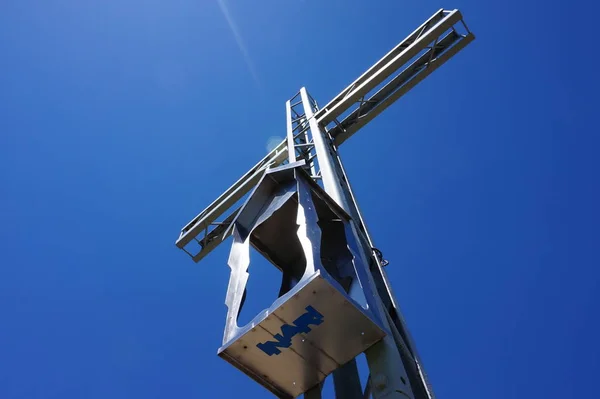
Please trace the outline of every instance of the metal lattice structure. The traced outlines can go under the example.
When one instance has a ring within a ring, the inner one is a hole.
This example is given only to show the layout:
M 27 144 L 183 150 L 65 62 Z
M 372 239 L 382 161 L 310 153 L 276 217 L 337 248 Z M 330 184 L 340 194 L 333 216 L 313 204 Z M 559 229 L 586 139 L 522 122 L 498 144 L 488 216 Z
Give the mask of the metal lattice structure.
M 395 398 L 434 399 L 433 393 L 383 267 L 386 263 L 369 235 L 338 153 L 338 147 L 365 125 L 467 45 L 474 40 L 459 11 L 441 9 L 426 21 L 321 109 L 304 87 L 286 103 L 287 135 L 283 141 L 182 229 L 176 245 L 198 262 L 231 235 L 234 239 L 229 262 L 231 276 L 227 296 L 228 313 L 223 343 L 218 354 L 281 398 L 292 398 L 304 393 L 306 398 L 321 398 L 322 381 L 329 375 L 333 375 L 336 398 Z M 237 316 L 244 302 L 248 272 L 251 268 L 247 254 L 251 245 L 283 273 L 279 298 L 245 326 L 237 326 Z M 370 372 L 367 387 L 361 387 L 355 356 L 365 352 Z M 341 344 L 331 337 L 348 335 Z M 195 243 L 198 249 L 194 252 L 189 248 Z M 237 206 L 246 195 L 246 203 Z

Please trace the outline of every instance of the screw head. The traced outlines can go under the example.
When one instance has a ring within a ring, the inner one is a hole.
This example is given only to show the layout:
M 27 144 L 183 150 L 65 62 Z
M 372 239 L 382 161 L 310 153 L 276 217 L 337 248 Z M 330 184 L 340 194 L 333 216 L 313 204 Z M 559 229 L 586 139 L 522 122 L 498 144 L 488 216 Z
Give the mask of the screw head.
M 372 377 L 372 382 L 374 386 L 377 390 L 382 390 L 386 388 L 387 384 L 387 377 L 383 374 L 377 374 Z

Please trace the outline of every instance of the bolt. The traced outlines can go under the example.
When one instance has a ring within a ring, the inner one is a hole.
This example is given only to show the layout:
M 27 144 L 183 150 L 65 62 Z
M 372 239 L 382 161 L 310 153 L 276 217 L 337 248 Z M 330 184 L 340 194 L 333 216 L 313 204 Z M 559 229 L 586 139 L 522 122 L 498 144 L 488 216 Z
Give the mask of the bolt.
M 375 374 L 377 375 L 371 377 L 372 381 L 372 383 L 377 390 L 382 390 L 386 388 L 387 384 L 387 377 L 383 374 Z

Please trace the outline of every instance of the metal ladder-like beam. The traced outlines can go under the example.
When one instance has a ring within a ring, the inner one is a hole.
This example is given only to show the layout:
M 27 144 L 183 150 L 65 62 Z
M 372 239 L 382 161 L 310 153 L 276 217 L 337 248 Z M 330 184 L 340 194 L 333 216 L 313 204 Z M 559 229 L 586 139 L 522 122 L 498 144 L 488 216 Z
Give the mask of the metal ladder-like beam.
M 326 129 L 338 147 L 381 112 L 472 41 L 474 37 L 462 20 L 462 16 L 458 10 L 445 10 L 441 9 L 432 16 L 374 65 L 315 114 L 318 123 Z M 223 229 L 220 224 L 214 225 L 217 220 L 225 216 L 220 223 L 226 223 L 232 219 L 237 209 L 235 205 L 255 186 L 266 169 L 283 164 L 288 160 L 288 143 L 287 139 L 282 142 L 248 171 L 204 210 L 183 227 L 175 244 L 190 255 L 195 262 L 199 261 L 219 245 L 226 237 L 222 236 Z M 194 251 L 190 247 L 193 242 L 198 244 Z M 381 90 L 371 93 L 382 85 Z

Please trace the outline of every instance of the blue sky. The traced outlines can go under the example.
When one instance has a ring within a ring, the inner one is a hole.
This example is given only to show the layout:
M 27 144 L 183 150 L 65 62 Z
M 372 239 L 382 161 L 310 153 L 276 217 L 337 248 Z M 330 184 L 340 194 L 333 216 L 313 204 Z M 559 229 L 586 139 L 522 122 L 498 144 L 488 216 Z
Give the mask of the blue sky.
M 439 8 L 459 8 L 478 39 L 346 143 L 340 150 L 375 243 L 389 260 L 388 273 L 439 398 L 593 397 L 599 368 L 599 213 L 597 101 L 599 64 L 592 45 L 598 5 L 576 2 L 541 6 L 533 2 L 429 1 L 232 1 L 9 1 L 0 7 L 0 399 L 270 397 L 264 389 L 216 356 L 224 327 L 227 244 L 196 265 L 173 245 L 180 228 L 265 154 L 268 138 L 285 134 L 285 102 L 304 85 L 320 103 L 325 103 Z M 259 267 L 249 287 L 270 287 L 272 272 Z

